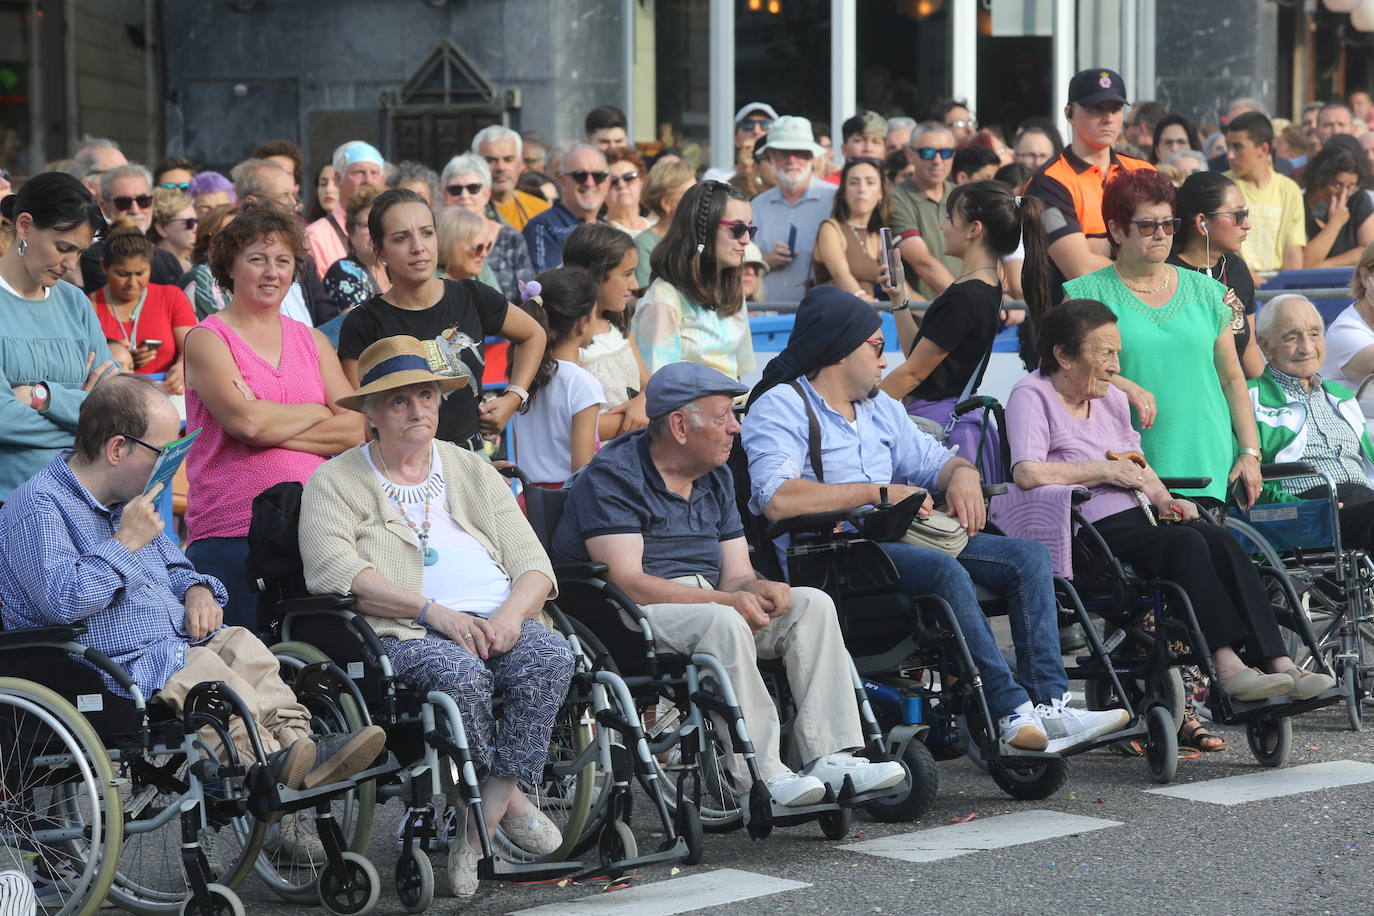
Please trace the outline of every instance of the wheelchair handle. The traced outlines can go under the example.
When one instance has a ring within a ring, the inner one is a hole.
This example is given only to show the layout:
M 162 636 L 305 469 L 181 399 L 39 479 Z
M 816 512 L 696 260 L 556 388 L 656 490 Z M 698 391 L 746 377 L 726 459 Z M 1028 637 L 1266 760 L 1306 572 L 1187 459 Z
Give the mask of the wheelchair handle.
M 128 672 L 103 653 L 92 647 L 83 646 L 81 654 L 84 659 L 111 677 L 133 696 L 137 697 L 141 695 L 135 682 Z

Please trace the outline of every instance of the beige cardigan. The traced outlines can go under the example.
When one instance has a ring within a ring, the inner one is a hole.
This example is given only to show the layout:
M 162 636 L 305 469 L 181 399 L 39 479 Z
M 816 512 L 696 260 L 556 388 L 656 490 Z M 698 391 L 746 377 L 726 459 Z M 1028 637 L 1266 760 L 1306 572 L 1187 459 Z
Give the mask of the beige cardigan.
M 299 542 L 307 586 L 313 594 L 350 594 L 356 575 L 370 567 L 394 584 L 419 595 L 423 590 L 423 564 L 417 537 L 384 494 L 362 449 L 367 445 L 355 447 L 318 467 L 305 487 L 299 526 Z M 539 571 L 555 582 L 550 561 L 503 478 L 486 460 L 452 443 L 437 442 L 446 488 L 446 507 L 454 519 L 483 546 L 512 581 L 529 570 Z M 413 620 L 366 616 L 378 635 L 407 639 L 422 638 L 426 630 Z

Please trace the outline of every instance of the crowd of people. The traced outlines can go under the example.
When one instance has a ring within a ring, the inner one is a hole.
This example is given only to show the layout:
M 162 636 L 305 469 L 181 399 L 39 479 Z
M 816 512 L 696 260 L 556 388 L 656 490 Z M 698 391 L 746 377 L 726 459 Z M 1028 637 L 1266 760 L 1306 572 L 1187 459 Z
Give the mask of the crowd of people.
M 1264 485 L 1261 462 L 1310 460 L 1339 484 L 1346 540 L 1374 547 L 1374 451 L 1352 391 L 1374 366 L 1374 108 L 1338 100 L 1309 106 L 1296 124 L 1272 118 L 1257 100 L 1237 99 L 1215 125 L 1129 98 L 1119 74 L 1094 67 L 1069 82 L 1066 142 L 1051 119 L 1030 117 L 1011 132 L 980 124 L 964 100 L 941 100 L 924 121 L 863 111 L 842 123 L 835 162 L 810 120 L 752 101 L 736 112 L 735 168 L 698 173 L 671 148 L 647 156 L 630 144 L 624 114 L 607 105 L 587 114 L 584 138 L 561 146 L 493 124 L 446 164 L 391 163 L 368 141 L 346 141 L 313 176 L 294 142 L 266 140 L 225 175 L 173 156 L 148 169 L 98 137 L 15 187 L 0 206 L 0 374 L 13 396 L 0 404 L 0 597 L 6 627 L 85 622 L 89 643 L 125 665 L 150 697 L 211 668 L 195 653 L 254 655 L 257 596 L 247 568 L 253 497 L 283 481 L 304 484 L 300 545 L 310 589 L 354 595 L 404 676 L 459 703 L 481 772 L 488 819 L 539 852 L 562 842 L 518 787 L 537 780 L 573 663 L 566 644 L 538 620 L 557 587 L 551 563 L 491 460 L 515 462 L 534 486 L 571 489 L 554 560 L 606 563 L 609 579 L 640 604 L 666 648 L 717 653 L 729 669 L 774 800 L 809 805 L 846 780 L 865 792 L 900 782 L 900 765 L 865 760 L 834 603 L 824 592 L 764 580 L 754 573 L 726 460 L 733 446 L 747 453 L 750 511 L 773 520 L 937 492 L 968 539 L 955 556 L 900 542 L 882 544 L 905 589 L 948 599 L 978 664 L 1001 741 L 1020 751 L 1065 751 L 1124 725 L 1127 712 L 1071 707 L 1060 647 L 1049 546 L 987 532 L 982 483 L 998 473 L 999 442 L 980 436 L 980 411 L 955 417 L 953 406 L 978 388 L 998 331 L 1018 323 L 1027 374 L 1006 404 L 1011 485 L 1028 493 L 1055 483 L 1092 488 L 1090 516 L 1122 557 L 1180 580 L 1200 613 L 1223 693 L 1239 699 L 1315 696 L 1332 683 L 1288 658 L 1260 580 L 1234 540 L 1198 520 L 1198 507 L 1306 495 L 1319 480 Z M 1306 299 L 1278 298 L 1256 314 L 1256 288 L 1276 270 L 1351 266 L 1355 304 L 1328 329 Z M 372 733 L 318 752 L 287 721 L 265 745 L 297 786 L 326 761 L 355 772 L 380 746 Z M 184 532 L 165 531 L 146 480 L 154 462 L 185 431 L 197 432 L 184 464 Z M 778 656 L 794 674 L 801 769 L 781 762 L 777 716 L 754 661 Z M 801 301 L 788 347 L 764 367 L 756 366 L 748 306 L 759 301 Z M 977 600 L 978 585 L 1006 597 L 1018 655 L 1004 660 Z M 454 893 L 476 890 L 476 824 L 448 860 Z M 894 313 L 903 361 L 889 368 L 878 308 Z M 1226 744 L 1191 718 L 1181 737 L 1204 752 Z M 1184 500 L 1160 477 L 1209 478 Z M 492 721 L 492 693 L 509 697 L 500 729 Z M 271 707 L 274 684 L 243 689 Z M 159 626 L 134 625 L 154 608 Z

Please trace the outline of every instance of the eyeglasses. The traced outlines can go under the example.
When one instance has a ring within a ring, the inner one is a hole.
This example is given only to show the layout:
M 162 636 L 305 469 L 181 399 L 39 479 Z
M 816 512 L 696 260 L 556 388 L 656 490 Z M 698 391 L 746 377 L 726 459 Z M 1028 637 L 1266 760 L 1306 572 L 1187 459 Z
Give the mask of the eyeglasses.
M 725 229 L 732 239 L 738 240 L 744 238 L 747 233 L 749 239 L 752 241 L 756 235 L 759 227 L 753 224 L 748 224 L 740 220 L 735 220 L 731 221 L 721 220 L 720 225 Z
M 921 160 L 930 161 L 935 159 L 937 155 L 942 159 L 946 160 L 951 159 L 955 152 L 955 148 L 909 147 Z
M 484 256 L 492 250 L 494 243 L 490 241 L 468 246 L 467 250 L 469 254 L 475 257 Z
M 1181 224 L 1181 219 L 1177 218 L 1169 219 L 1150 219 L 1132 220 L 1131 222 L 1136 228 L 1141 237 L 1153 237 L 1158 229 L 1163 229 L 1165 235 L 1170 236 L 1174 234 Z
M 153 452 L 160 458 L 165 449 L 156 447 L 138 438 L 128 434 L 124 434 L 124 438 Z
M 605 171 L 574 170 L 563 174 L 572 178 L 578 187 L 585 185 L 590 178 L 595 185 L 599 186 L 605 183 L 609 177 L 609 173 Z
M 166 221 L 166 225 L 170 226 L 174 224 L 180 223 L 184 224 L 184 228 L 188 230 L 192 230 L 196 228 L 199 220 L 195 217 L 188 218 L 174 218 Z
M 620 175 L 610 174 L 609 179 L 613 186 L 619 186 L 622 182 L 627 185 L 638 180 L 640 176 L 637 171 L 631 171 Z
M 946 126 L 963 129 L 963 128 L 976 129 L 978 125 L 977 119 L 969 118 L 971 119 L 959 119 L 948 122 Z
M 476 196 L 483 190 L 484 186 L 480 183 L 471 183 L 469 184 L 455 184 L 446 186 L 446 190 L 449 195 L 455 197 L 461 196 L 465 193 L 471 196 Z
M 189 191 L 189 182 L 182 182 L 178 183 L 168 182 L 163 182 L 158 185 L 159 188 L 182 191 L 183 193 Z
M 117 196 L 112 199 L 112 203 L 117 210 L 123 211 L 131 209 L 135 203 L 139 209 L 145 210 L 151 207 L 153 202 L 153 198 L 151 194 L 145 194 L 134 196 Z
M 1229 216 L 1236 225 L 1246 222 L 1249 216 L 1249 212 L 1248 208 L 1240 208 L 1232 211 L 1215 211 L 1208 215 L 1216 217 L 1221 216 Z
M 760 118 L 748 118 L 737 122 L 737 129 L 744 130 L 750 130 L 766 132 L 770 130 L 773 124 L 772 119 Z
M 870 338 L 863 342 L 873 347 L 875 354 L 880 357 L 883 355 L 885 344 L 884 338 Z

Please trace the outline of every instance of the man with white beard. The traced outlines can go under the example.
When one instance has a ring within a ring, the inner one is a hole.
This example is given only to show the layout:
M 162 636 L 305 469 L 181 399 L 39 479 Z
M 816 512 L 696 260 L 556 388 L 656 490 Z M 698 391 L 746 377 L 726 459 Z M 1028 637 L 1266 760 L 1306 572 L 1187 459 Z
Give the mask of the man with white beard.
M 799 301 L 805 294 L 808 279 L 812 272 L 812 252 L 820 224 L 831 216 L 836 187 L 813 175 L 813 162 L 822 150 L 815 142 L 809 120 L 799 116 L 783 116 L 774 121 L 763 147 L 765 159 L 775 168 L 778 184 L 751 200 L 758 229 L 757 243 L 769 267 L 768 292 L 770 298 L 783 301 Z

